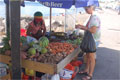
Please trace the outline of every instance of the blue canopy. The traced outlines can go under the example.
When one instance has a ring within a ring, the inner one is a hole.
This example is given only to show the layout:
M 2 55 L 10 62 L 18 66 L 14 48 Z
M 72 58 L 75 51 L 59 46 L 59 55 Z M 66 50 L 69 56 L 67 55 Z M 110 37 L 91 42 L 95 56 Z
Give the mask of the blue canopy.
M 64 8 L 69 9 L 73 4 L 73 0 L 36 0 L 45 6 L 53 8 Z
M 96 6 L 97 8 L 99 5 L 99 4 L 98 0 L 76 0 L 75 5 L 76 8 L 89 6 L 92 5 Z
M 45 6 L 53 8 L 63 8 L 67 9 L 71 8 L 72 5 L 75 5 L 76 8 L 89 6 L 92 5 L 99 6 L 99 4 L 98 0 L 25 0 L 28 1 L 37 1 L 44 5 Z M 25 6 L 24 1 L 22 0 L 21 2 L 21 6 Z M 8 0 L 4 0 L 5 3 L 8 3 L 10 1 Z
M 98 0 L 36 0 L 39 2 L 44 5 L 48 7 L 55 8 L 63 8 L 68 9 L 73 5 L 75 5 L 76 8 L 89 6 L 92 5 L 99 6 L 99 4 Z

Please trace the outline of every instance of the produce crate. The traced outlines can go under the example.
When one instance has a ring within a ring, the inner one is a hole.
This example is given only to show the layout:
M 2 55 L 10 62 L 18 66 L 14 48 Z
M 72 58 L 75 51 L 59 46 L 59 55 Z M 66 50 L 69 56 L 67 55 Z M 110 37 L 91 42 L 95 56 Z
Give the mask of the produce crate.
M 80 52 L 81 51 L 80 48 L 75 49 L 71 54 L 70 54 L 62 60 L 57 64 L 49 64 L 37 62 L 28 60 L 21 60 L 22 66 L 23 68 L 27 68 L 32 70 L 45 73 L 52 74 L 58 73 L 71 61 L 73 61 L 71 60 L 75 58 L 74 57 L 78 56 L 78 55 Z M 5 64 L 10 64 L 11 58 L 12 57 L 0 54 L 0 62 L 7 63 Z

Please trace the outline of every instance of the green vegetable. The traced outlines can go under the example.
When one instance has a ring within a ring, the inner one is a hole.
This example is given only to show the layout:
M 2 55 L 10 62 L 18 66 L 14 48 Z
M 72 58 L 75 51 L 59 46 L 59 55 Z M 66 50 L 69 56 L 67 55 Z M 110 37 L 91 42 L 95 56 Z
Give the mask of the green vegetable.
M 68 40 L 65 42 L 70 43 L 77 45 L 81 45 L 80 44 L 82 40 L 79 38 L 78 38 L 74 40 Z
M 21 37 L 20 38 L 20 42 L 22 42 L 24 44 L 28 43 L 27 42 L 27 38 L 23 36 Z
M 42 54 L 47 53 L 47 49 L 46 48 L 42 48 L 41 51 Z
M 32 46 L 36 43 L 33 41 L 28 44 L 30 47 L 34 47 Z
M 0 54 L 4 54 L 6 50 L 4 49 L 6 48 L 0 48 Z
M 29 54 L 31 55 L 35 55 L 36 53 L 36 49 L 34 48 L 30 48 L 28 51 Z
M 39 40 L 39 45 L 43 48 L 47 47 L 49 43 L 49 41 L 47 37 L 41 37 Z
M 39 44 L 34 44 L 33 46 L 39 53 L 41 50 L 41 48 Z

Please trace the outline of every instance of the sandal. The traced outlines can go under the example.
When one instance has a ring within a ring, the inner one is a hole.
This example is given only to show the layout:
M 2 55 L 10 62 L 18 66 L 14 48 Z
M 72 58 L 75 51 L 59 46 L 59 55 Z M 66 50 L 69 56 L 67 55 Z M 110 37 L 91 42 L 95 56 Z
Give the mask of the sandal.
M 80 71 L 79 74 L 87 75 L 88 73 L 84 71 Z
M 88 73 L 88 75 L 82 78 L 82 80 L 92 80 L 92 75 L 91 77 Z

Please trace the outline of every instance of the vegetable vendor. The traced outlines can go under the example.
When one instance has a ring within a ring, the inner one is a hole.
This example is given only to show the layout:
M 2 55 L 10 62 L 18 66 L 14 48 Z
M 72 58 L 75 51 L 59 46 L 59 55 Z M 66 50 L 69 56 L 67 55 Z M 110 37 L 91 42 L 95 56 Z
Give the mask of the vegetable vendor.
M 40 37 L 45 36 L 46 30 L 45 23 L 43 19 L 43 14 L 40 12 L 35 12 L 34 16 L 34 20 L 30 23 L 28 24 L 27 29 L 27 36 L 33 37 L 34 38 L 38 40 Z

